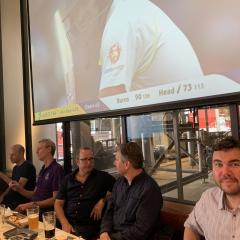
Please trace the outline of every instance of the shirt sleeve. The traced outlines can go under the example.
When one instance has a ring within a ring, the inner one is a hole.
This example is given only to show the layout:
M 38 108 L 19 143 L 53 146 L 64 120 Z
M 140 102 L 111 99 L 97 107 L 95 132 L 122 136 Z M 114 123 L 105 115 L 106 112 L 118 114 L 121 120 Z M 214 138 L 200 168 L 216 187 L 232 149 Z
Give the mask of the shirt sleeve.
M 187 219 L 184 224 L 184 227 L 190 228 L 192 231 L 197 233 L 201 235 L 204 235 L 203 231 L 201 227 L 198 222 L 199 214 L 203 209 L 205 200 L 204 194 L 203 194 L 199 201 L 196 204 L 194 208 Z M 206 202 L 205 204 L 207 204 Z
M 65 200 L 67 196 L 66 197 L 67 185 L 69 178 L 69 176 L 66 176 L 62 182 L 60 186 L 59 191 L 58 191 L 56 199 L 63 200 Z
M 113 188 L 114 185 L 116 180 L 115 179 L 112 175 L 108 174 L 106 181 L 107 179 L 107 187 L 106 185 L 107 189 L 106 190 L 110 192 L 112 192 Z
M 25 189 L 27 185 L 30 188 L 27 190 L 33 190 L 35 188 L 36 182 L 36 170 L 34 166 L 31 164 L 26 162 L 18 168 L 20 170 L 17 174 L 17 168 L 15 165 L 14 167 L 12 175 L 12 179 L 18 181 L 21 179 L 19 178 L 25 178 L 29 181 L 27 182 L 31 181 L 32 182 L 26 184 Z
M 112 232 L 113 227 L 113 220 L 114 206 L 113 199 L 116 192 L 115 188 L 114 186 L 111 197 L 109 198 L 107 202 L 107 206 L 102 220 L 101 226 L 100 233 L 107 232 L 109 233 Z
M 27 179 L 30 179 L 35 177 L 36 179 L 36 170 L 34 166 L 30 164 L 26 164 L 26 165 L 22 172 L 22 176 L 20 177 L 23 177 Z
M 138 53 L 142 51 L 136 51 L 137 47 L 136 45 L 137 35 L 128 19 L 123 19 L 119 20 L 118 16 L 112 16 L 108 21 L 103 34 L 101 50 L 101 63 L 102 71 L 100 85 L 100 89 L 122 85 L 125 85 L 126 91 L 130 90 L 132 80 L 136 71 L 137 65 L 137 61 L 139 61 Z

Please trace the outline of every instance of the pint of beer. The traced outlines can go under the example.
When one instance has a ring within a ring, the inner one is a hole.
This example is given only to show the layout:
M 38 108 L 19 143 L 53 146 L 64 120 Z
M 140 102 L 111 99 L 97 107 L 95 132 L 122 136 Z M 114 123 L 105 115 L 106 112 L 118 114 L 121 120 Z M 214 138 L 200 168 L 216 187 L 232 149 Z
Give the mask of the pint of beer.
M 56 239 L 55 238 L 55 231 L 56 219 L 56 215 L 54 211 L 50 211 L 48 212 L 44 212 L 42 216 L 43 217 L 43 221 L 45 234 L 45 239 L 50 240 Z
M 29 229 L 33 230 L 37 230 L 38 229 L 39 215 L 39 206 L 35 205 L 36 206 L 32 206 L 32 207 L 27 209 L 27 213 L 28 221 Z
M 4 204 L 0 204 L 0 225 L 3 225 L 4 224 L 5 212 L 5 205 Z

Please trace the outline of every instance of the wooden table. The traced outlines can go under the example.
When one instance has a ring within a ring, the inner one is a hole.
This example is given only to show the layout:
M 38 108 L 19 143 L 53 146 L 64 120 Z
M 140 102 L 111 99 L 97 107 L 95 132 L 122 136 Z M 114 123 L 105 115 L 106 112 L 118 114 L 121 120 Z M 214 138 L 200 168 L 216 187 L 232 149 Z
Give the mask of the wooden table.
M 79 237 L 76 236 L 68 233 L 60 229 L 56 228 L 55 233 L 55 239 L 58 240 L 66 240 L 68 236 L 69 237 L 73 237 L 70 239 L 75 240 L 84 240 L 83 238 Z M 0 226 L 0 240 L 1 240 L 5 239 L 3 235 L 3 232 L 5 232 L 14 228 L 15 227 L 7 223 L 4 223 L 4 224 Z M 38 236 L 37 236 L 36 240 L 45 240 L 43 224 L 42 222 L 39 222 Z

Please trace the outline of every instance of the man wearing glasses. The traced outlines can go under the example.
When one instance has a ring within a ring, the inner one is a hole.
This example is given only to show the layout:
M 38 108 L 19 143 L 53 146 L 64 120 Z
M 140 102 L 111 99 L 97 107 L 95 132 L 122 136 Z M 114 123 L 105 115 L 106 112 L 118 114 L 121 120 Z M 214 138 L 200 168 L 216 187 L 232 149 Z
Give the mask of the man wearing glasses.
M 55 203 L 55 211 L 64 231 L 72 233 L 83 237 L 87 240 L 95 239 L 99 232 L 100 221 L 102 216 L 102 211 L 105 204 L 105 200 L 107 193 L 112 191 L 115 180 L 111 175 L 105 172 L 94 169 L 94 162 L 93 153 L 90 148 L 80 148 L 76 156 L 76 163 L 78 167 L 74 172 L 66 176 L 59 190 Z

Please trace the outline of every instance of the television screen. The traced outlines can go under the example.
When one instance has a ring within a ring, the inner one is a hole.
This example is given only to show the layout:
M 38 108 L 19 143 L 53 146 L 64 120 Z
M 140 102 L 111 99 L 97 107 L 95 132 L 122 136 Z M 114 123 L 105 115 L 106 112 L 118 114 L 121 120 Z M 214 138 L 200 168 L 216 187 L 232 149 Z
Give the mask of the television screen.
M 35 122 L 72 116 L 106 112 L 146 106 L 207 97 L 236 93 L 240 92 L 240 49 L 239 45 L 240 33 L 239 23 L 240 19 L 240 2 L 236 0 L 229 1 L 207 0 L 196 1 L 188 0 L 63 0 L 36 0 L 29 3 L 33 101 Z

